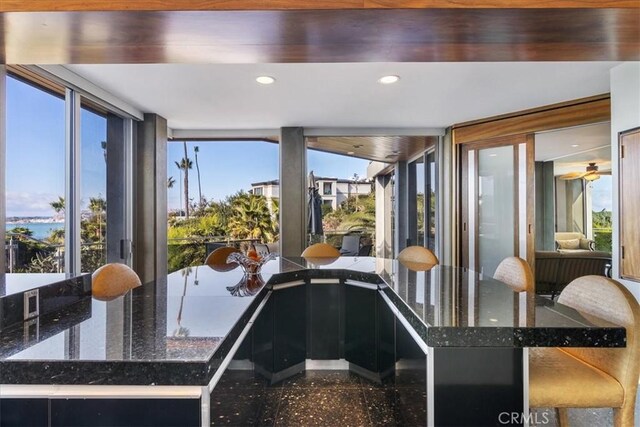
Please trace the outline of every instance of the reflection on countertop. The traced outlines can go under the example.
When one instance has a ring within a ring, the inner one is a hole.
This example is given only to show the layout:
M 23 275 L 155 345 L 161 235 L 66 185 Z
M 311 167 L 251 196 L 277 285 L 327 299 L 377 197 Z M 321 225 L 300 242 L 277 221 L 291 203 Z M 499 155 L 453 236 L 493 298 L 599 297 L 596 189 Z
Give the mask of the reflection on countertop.
M 18 324 L 0 332 L 0 384 L 34 384 L 46 382 L 60 384 L 207 384 L 254 312 L 275 284 L 301 280 L 313 284 L 316 278 L 336 278 L 345 284 L 363 282 L 375 285 L 429 346 L 498 346 L 511 347 L 568 345 L 611 346 L 624 345 L 625 328 L 603 324 L 595 325 L 574 310 L 551 301 L 515 293 L 504 284 L 462 268 L 437 266 L 428 271 L 411 271 L 394 260 L 369 257 L 342 257 L 329 264 L 315 265 L 302 258 L 280 258 L 267 262 L 262 268 L 261 275 L 266 285 L 253 294 L 233 291 L 244 280 L 241 269 L 219 272 L 207 266 L 189 267 L 137 288 L 109 302 L 88 298 L 49 317 L 41 317 L 36 325 Z M 521 325 L 520 313 L 524 309 L 529 318 Z

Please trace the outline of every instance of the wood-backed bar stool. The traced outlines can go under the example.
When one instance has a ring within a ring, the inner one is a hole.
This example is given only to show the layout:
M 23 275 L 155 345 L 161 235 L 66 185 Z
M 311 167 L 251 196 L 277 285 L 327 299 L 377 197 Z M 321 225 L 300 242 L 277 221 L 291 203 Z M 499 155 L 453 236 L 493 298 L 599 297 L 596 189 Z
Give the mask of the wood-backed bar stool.
M 529 363 L 529 398 L 531 407 L 555 407 L 561 427 L 568 425 L 567 408 L 612 407 L 614 414 L 614 426 L 619 427 L 633 427 L 636 396 L 640 371 L 640 340 L 638 336 L 640 324 L 640 306 L 634 296 L 621 284 L 611 279 L 596 275 L 580 277 L 571 282 L 560 294 L 558 302 L 578 310 L 586 318 L 594 324 L 609 322 L 626 328 L 626 348 L 531 348 Z
M 518 292 L 530 292 L 534 291 L 535 285 L 534 275 L 528 263 L 523 259 L 516 257 L 507 257 L 499 264 L 494 274 L 494 278 L 505 283 L 515 291 Z

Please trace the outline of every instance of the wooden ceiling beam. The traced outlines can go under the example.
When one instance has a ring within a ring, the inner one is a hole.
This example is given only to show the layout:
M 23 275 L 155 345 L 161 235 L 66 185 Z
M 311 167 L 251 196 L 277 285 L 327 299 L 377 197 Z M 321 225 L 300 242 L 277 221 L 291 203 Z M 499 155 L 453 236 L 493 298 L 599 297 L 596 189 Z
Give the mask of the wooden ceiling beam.
M 0 12 L 82 11 L 184 11 L 191 10 L 195 11 L 232 10 L 334 10 L 357 9 L 433 9 L 442 8 L 465 9 L 507 8 L 514 9 L 523 8 L 527 9 L 534 8 L 554 9 L 567 8 L 592 8 L 596 9 L 613 8 L 640 8 L 637 0 L 482 0 L 470 1 L 448 0 L 266 0 L 260 1 L 248 0 L 93 0 L 4 0 L 0 2 Z
M 640 9 L 395 9 L 391 10 L 338 10 L 163 12 L 79 12 L 0 13 L 0 59 L 7 64 L 212 63 L 396 62 L 532 61 L 640 61 Z

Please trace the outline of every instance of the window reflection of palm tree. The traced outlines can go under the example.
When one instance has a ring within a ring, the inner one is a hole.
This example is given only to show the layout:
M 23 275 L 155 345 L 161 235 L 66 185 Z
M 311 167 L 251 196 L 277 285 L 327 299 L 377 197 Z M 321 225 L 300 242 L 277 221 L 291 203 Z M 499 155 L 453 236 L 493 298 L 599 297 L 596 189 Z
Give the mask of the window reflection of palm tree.
M 173 336 L 176 337 L 188 337 L 190 333 L 189 329 L 181 325 L 182 315 L 187 288 L 188 278 L 191 273 L 192 269 L 191 267 L 187 267 L 180 272 L 184 278 L 184 282 L 183 293 L 177 318 L 177 322 L 178 328 L 174 331 Z

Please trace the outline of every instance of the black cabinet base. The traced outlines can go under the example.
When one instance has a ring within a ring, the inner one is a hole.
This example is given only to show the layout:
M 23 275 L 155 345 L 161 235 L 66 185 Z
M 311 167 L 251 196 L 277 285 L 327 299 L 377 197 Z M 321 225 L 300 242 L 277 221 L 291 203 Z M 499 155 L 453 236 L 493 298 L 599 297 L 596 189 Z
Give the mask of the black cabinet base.
M 435 426 L 489 426 L 504 425 L 502 421 L 511 419 L 511 414 L 518 415 L 517 419 L 522 419 L 522 413 L 524 408 L 523 359 L 522 349 L 506 348 L 435 348 L 433 352 L 434 362 L 434 386 Z
M 352 363 L 349 363 L 349 371 L 354 373 L 368 380 L 376 383 L 381 384 L 384 379 L 390 376 L 394 375 L 395 371 L 394 367 L 392 367 L 383 372 L 374 372 L 362 367 Z
M 297 374 L 305 371 L 305 362 L 301 362 L 278 372 L 272 373 L 262 368 L 258 364 L 254 367 L 256 372 L 265 378 L 270 382 L 270 386 L 276 384 Z

